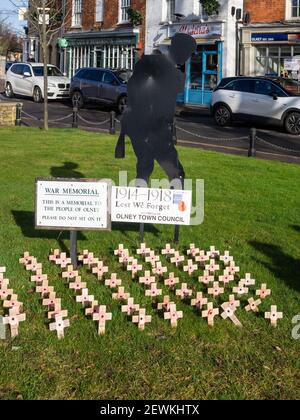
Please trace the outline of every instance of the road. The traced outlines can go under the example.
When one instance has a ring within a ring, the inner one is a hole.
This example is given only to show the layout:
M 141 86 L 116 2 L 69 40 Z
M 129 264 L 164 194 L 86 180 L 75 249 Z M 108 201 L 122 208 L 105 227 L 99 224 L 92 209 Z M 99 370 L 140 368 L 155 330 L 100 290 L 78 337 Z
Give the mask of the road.
M 178 109 L 176 120 L 178 144 L 183 145 L 234 154 L 247 156 L 249 147 L 249 137 L 251 126 L 244 123 L 223 128 L 217 127 L 208 110 Z M 257 158 L 275 160 L 296 163 L 300 163 L 300 136 L 293 136 L 286 134 L 281 128 L 261 126 L 256 128 L 259 140 L 256 141 Z M 84 129 L 96 131 L 107 131 L 109 127 L 110 109 L 102 108 L 97 105 L 92 105 L 79 111 L 79 127 Z M 70 127 L 72 123 L 72 108 L 68 102 L 63 102 L 49 102 L 49 122 L 50 127 Z M 23 98 L 14 98 L 23 103 L 23 107 L 22 124 L 32 126 L 42 126 L 43 110 L 43 105 L 34 103 L 32 100 Z M 0 95 L 0 100 L 8 100 L 2 95 Z M 120 124 L 117 122 L 116 129 L 120 129 Z

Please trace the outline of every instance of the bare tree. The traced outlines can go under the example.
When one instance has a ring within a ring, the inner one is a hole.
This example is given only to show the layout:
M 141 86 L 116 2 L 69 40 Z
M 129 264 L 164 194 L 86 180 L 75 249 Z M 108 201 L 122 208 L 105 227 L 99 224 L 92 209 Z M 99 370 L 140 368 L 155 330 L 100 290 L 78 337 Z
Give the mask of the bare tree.
M 7 19 L 0 19 L 0 55 L 7 57 L 10 52 L 20 52 L 21 50 L 21 43 L 16 33 L 12 32 L 7 21 Z
M 48 131 L 48 94 L 47 96 L 48 88 L 48 50 L 55 36 L 59 34 L 67 24 L 71 15 L 71 9 L 67 8 L 65 0 L 9 0 L 16 8 L 20 9 L 21 7 L 28 8 L 25 18 L 28 23 L 29 31 L 35 35 L 39 40 L 39 44 L 41 48 L 44 68 L 44 129 Z

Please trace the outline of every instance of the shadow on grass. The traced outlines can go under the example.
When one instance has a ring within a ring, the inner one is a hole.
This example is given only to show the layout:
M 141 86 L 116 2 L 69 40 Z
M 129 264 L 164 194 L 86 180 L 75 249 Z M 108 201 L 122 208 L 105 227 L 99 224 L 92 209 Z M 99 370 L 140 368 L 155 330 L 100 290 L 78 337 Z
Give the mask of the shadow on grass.
M 298 225 L 290 225 L 291 228 L 295 230 L 295 231 L 300 233 L 300 226 Z
M 277 277 L 284 281 L 289 287 L 291 287 L 297 291 L 300 291 L 300 280 L 299 276 L 300 268 L 300 260 L 286 254 L 282 248 L 276 245 L 272 244 L 268 244 L 256 241 L 250 241 L 249 244 L 254 248 L 269 258 L 271 262 L 267 262 L 262 260 L 257 261 L 264 266 L 270 271 Z
M 70 237 L 70 233 L 66 231 L 61 232 L 53 230 L 35 230 L 35 216 L 34 212 L 26 211 L 22 211 L 12 210 L 12 214 L 14 218 L 15 222 L 21 229 L 23 236 L 30 238 L 39 238 L 52 239 L 57 240 L 60 249 L 65 252 L 69 252 L 69 250 L 63 241 L 69 241 Z M 83 234 L 79 232 L 78 235 L 78 240 L 86 240 L 86 238 Z
M 118 231 L 127 238 L 127 232 L 136 232 L 138 236 L 139 234 L 139 224 L 129 223 L 125 223 L 113 222 L 112 225 L 112 230 L 114 231 Z M 157 237 L 162 233 L 153 225 L 149 224 L 145 224 L 145 226 L 144 230 L 145 234 L 150 233 L 151 233 L 156 237 Z M 138 237 L 137 235 L 137 239 L 138 241 Z
M 65 162 L 64 161 L 63 166 L 57 167 L 51 167 L 50 172 L 52 177 L 57 178 L 85 178 L 84 174 L 81 173 L 76 170 L 79 166 L 78 164 L 71 162 Z

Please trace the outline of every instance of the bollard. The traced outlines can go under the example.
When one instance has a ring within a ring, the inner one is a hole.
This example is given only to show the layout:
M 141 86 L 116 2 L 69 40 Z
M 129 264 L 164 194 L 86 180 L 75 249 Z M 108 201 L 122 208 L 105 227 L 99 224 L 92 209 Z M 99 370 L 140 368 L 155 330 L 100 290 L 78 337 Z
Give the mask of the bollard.
M 248 157 L 256 157 L 255 143 L 257 132 L 256 128 L 251 128 L 250 133 L 250 137 L 249 135 L 250 141 L 248 155 Z
M 15 126 L 21 126 L 22 110 L 22 103 L 17 103 L 16 108 L 16 115 Z
M 77 107 L 73 107 L 73 115 L 72 128 L 78 128 L 78 109 Z
M 110 116 L 110 127 L 109 132 L 112 136 L 113 135 L 116 133 L 116 115 L 115 111 L 111 111 Z

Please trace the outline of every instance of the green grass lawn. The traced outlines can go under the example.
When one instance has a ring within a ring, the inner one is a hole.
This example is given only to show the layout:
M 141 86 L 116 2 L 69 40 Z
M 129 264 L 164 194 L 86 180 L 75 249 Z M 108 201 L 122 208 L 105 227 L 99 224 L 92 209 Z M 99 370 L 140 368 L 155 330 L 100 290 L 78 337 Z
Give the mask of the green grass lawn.
M 90 178 L 111 178 L 117 182 L 119 169 L 128 170 L 131 179 L 135 173 L 135 158 L 130 146 L 125 161 L 113 160 L 115 138 L 107 135 L 93 134 L 78 130 L 51 130 L 47 133 L 37 129 L 14 128 L 0 130 L 1 163 L 0 168 L 0 266 L 6 266 L 11 285 L 23 303 L 28 320 L 20 325 L 20 335 L 12 342 L 0 341 L 0 398 L 21 399 L 165 399 L 279 399 L 300 398 L 300 342 L 292 339 L 292 318 L 300 312 L 300 166 L 252 159 L 178 147 L 188 178 L 203 178 L 205 182 L 205 222 L 200 226 L 182 228 L 179 248 L 182 252 L 192 241 L 205 250 L 212 244 L 222 251 L 229 249 L 241 269 L 241 275 L 251 272 L 258 284 L 267 283 L 273 293 L 261 306 L 262 311 L 270 309 L 271 304 L 277 304 L 285 317 L 274 330 L 261 315 L 248 314 L 242 308 L 236 312 L 243 325 L 242 330 L 218 317 L 212 330 L 189 304 L 178 302 L 178 308 L 185 311 L 176 331 L 152 308 L 150 299 L 144 296 L 144 289 L 130 279 L 130 274 L 123 272 L 112 254 L 118 243 L 124 243 L 133 252 L 138 246 L 137 225 L 114 225 L 112 232 L 85 232 L 80 235 L 79 249 L 88 249 L 101 256 L 113 272 L 118 271 L 126 288 L 154 319 L 142 333 L 121 313 L 119 304 L 111 300 L 111 291 L 84 269 L 80 269 L 83 279 L 100 303 L 106 304 L 113 315 L 105 336 L 98 336 L 96 323 L 85 316 L 79 304 L 74 301 L 74 294 L 59 275 L 59 269 L 47 260 L 50 248 L 68 248 L 68 234 L 59 235 L 59 231 L 37 232 L 34 228 L 34 198 L 36 177 L 61 176 L 82 176 Z M 65 339 L 61 341 L 47 327 L 44 310 L 30 280 L 30 276 L 17 261 L 26 249 L 44 263 L 44 268 L 69 314 L 71 325 L 66 331 Z M 172 239 L 173 230 L 170 226 L 146 226 L 146 242 L 153 249 L 158 250 Z M 185 278 L 194 290 L 204 290 L 195 278 L 190 279 L 178 269 L 182 282 Z M 154 176 L 163 176 L 157 167 Z

